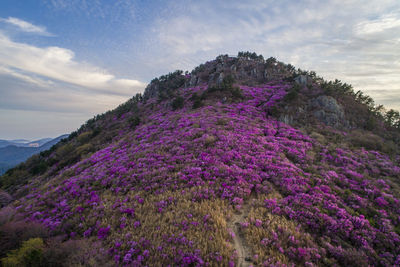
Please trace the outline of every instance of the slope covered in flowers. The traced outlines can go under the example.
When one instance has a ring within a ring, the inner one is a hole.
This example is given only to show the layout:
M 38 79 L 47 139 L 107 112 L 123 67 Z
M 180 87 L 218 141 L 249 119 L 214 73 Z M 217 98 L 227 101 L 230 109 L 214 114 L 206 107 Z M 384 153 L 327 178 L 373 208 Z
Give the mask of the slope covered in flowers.
M 182 86 L 182 82 L 194 80 L 174 72 L 163 88 L 165 77 L 155 85 L 166 90 L 157 100 L 157 91 L 146 99 L 137 96 L 138 101 L 125 103 L 115 112 L 111 112 L 92 122 L 97 128 L 82 130 L 60 147 L 48 152 L 44 168 L 35 168 L 35 161 L 31 164 L 36 171 L 28 172 L 21 167 L 1 180 L 1 185 L 12 192 L 17 200 L 0 212 L 0 237 L 6 241 L 18 237 L 21 221 L 6 220 L 7 212 L 13 209 L 35 227 L 43 227 L 66 248 L 76 241 L 84 241 L 90 248 L 77 248 L 88 255 L 99 254 L 107 258 L 107 263 L 77 259 L 75 252 L 54 252 L 53 259 L 67 254 L 74 260 L 58 263 L 47 256 L 46 266 L 74 265 L 157 266 L 234 266 L 245 262 L 260 266 L 316 266 L 331 265 L 354 266 L 391 266 L 400 264 L 400 250 L 399 155 L 389 155 L 336 142 L 313 131 L 329 133 L 339 140 L 344 139 L 348 134 L 322 125 L 306 125 L 301 129 L 296 129 L 272 117 L 293 95 L 294 84 L 287 81 L 275 81 L 259 86 L 221 87 L 204 84 L 197 86 Z M 36 252 L 52 246 L 54 240 L 43 234 L 46 242 L 33 238 L 23 243 L 20 251 L 28 251 L 28 245 L 36 245 Z M 1 262 L 7 266 L 17 265 L 19 252 L 16 250 Z M 6 246 L 0 240 L 0 248 L 14 249 L 19 246 Z M 31 173 L 37 173 L 26 185 L 22 186 Z M 323 94 L 323 90 L 317 89 L 311 95 Z
M 67 239 L 86 239 L 91 242 L 99 241 L 116 266 L 162 266 L 169 265 L 195 266 L 234 265 L 239 261 L 232 241 L 235 233 L 229 223 L 234 215 L 248 206 L 248 215 L 240 225 L 240 232 L 250 254 L 250 261 L 259 266 L 330 265 L 356 266 L 378 265 L 388 266 L 400 264 L 400 248 L 399 156 L 389 157 L 376 151 L 356 150 L 334 144 L 322 144 L 305 133 L 271 117 L 269 110 L 282 100 L 291 88 L 290 83 L 280 82 L 257 87 L 240 86 L 243 99 L 234 101 L 217 98 L 206 99 L 202 107 L 193 110 L 191 96 L 204 92 L 207 86 L 180 89 L 176 92 L 186 100 L 183 109 L 171 110 L 168 100 L 160 102 L 152 98 L 138 105 L 145 117 L 135 130 L 125 128 L 115 137 L 113 143 L 72 166 L 67 167 L 43 184 L 25 186 L 30 193 L 12 204 L 30 220 L 38 222 L 55 232 L 67 234 Z M 118 120 L 125 120 L 131 114 L 126 114 Z

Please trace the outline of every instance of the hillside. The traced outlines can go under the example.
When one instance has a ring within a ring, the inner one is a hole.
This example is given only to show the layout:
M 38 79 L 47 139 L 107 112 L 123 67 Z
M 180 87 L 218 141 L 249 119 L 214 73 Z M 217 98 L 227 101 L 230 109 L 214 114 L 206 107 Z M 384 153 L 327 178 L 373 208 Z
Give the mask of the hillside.
M 23 265 L 56 266 L 233 266 L 391 266 L 400 264 L 400 191 L 399 114 L 375 105 L 370 98 L 339 81 L 327 82 L 312 72 L 302 71 L 271 58 L 266 60 L 261 56 L 245 52 L 235 57 L 221 56 L 198 67 L 189 74 L 178 71 L 153 80 L 143 95 L 137 95 L 114 110 L 93 118 L 66 139 L 15 168 L 0 177 L 0 205 L 6 206 L 0 211 L 0 257 L 5 266 Z
M 8 146 L 0 147 L 0 175 L 4 173 L 9 169 L 26 160 L 33 155 L 49 149 L 54 145 L 64 138 L 68 138 L 68 135 L 63 135 L 53 139 L 47 138 L 31 142 L 23 143 L 18 144 L 10 142 L 8 142 L 13 144 Z

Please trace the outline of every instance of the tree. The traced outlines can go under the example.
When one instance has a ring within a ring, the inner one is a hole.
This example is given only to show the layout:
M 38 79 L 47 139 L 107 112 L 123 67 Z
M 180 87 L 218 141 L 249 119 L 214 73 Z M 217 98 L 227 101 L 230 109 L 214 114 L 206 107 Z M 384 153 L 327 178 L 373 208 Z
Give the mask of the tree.
M 391 109 L 385 114 L 385 119 L 388 125 L 398 128 L 400 128 L 400 115 L 399 111 L 398 111 Z

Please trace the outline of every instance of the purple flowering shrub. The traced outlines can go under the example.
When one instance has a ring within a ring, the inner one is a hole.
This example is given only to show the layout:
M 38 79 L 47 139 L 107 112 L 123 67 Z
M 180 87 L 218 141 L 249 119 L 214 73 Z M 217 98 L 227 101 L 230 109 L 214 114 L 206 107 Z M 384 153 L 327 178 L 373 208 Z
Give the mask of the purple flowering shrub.
M 268 114 L 283 99 L 292 86 L 284 82 L 277 82 L 258 87 L 240 86 L 242 97 L 240 101 L 205 99 L 200 107 L 192 109 L 191 95 L 205 92 L 206 86 L 180 89 L 176 92 L 184 99 L 181 109 L 172 110 L 171 101 L 152 98 L 137 105 L 144 116 L 134 130 L 128 126 L 119 130 L 110 145 L 94 153 L 77 163 L 67 166 L 49 181 L 40 185 L 26 185 L 29 194 L 13 203 L 30 220 L 43 224 L 51 230 L 67 234 L 71 239 L 82 238 L 101 243 L 117 265 L 161 265 L 172 264 L 185 266 L 220 265 L 226 266 L 237 260 L 228 223 L 233 213 L 242 211 L 246 203 L 255 195 L 255 199 L 246 221 L 242 222 L 240 228 L 253 255 L 252 261 L 261 265 L 368 265 L 391 265 L 400 263 L 400 236 L 400 208 L 398 182 L 400 172 L 399 157 L 393 159 L 378 152 L 324 144 L 301 131 L 279 121 Z M 122 121 L 133 114 L 127 113 L 113 119 Z

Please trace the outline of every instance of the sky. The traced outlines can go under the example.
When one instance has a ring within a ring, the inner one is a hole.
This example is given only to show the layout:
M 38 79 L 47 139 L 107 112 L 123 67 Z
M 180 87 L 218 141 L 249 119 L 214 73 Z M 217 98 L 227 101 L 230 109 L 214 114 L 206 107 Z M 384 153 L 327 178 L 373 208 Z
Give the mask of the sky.
M 166 0 L 162 1 L 114 0 L 0 0 L 0 139 L 34 139 L 57 136 L 74 131 L 95 115 L 114 108 L 145 88 L 151 79 L 178 69 L 191 71 L 196 66 L 221 54 L 235 55 L 240 51 L 253 51 L 267 58 L 271 56 L 305 70 L 313 70 L 326 79 L 339 79 L 372 96 L 376 103 L 400 110 L 400 0 L 290 0 L 270 1 L 246 0 L 214 1 Z

